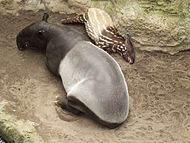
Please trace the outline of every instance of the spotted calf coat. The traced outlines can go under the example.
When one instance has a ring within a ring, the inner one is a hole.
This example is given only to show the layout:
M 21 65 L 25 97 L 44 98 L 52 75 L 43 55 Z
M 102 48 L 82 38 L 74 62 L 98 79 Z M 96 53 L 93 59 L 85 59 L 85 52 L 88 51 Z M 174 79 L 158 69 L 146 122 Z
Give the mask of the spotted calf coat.
M 113 22 L 110 16 L 104 11 L 100 9 L 96 8 L 89 8 L 87 12 L 83 14 L 77 15 L 79 14 L 70 15 L 66 18 L 62 20 L 62 22 L 63 24 L 68 23 L 76 23 L 76 22 L 80 23 L 84 23 L 85 25 L 86 30 L 90 38 L 94 41 L 97 46 L 109 52 L 109 53 L 113 52 L 114 53 L 116 52 L 120 54 L 121 55 L 125 55 L 127 52 L 126 41 L 124 37 L 119 34 L 118 34 L 117 30 L 114 26 Z

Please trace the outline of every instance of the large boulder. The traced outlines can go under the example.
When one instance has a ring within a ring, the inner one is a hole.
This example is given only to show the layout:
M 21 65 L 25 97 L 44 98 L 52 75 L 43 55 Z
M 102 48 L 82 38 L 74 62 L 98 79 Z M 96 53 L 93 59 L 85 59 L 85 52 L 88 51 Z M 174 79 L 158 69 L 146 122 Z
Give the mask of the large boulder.
M 2 101 L 1 103 L 0 101 L 0 135 L 3 136 L 4 140 L 5 138 L 7 142 L 12 143 L 41 143 L 45 142 L 43 140 L 38 134 L 34 126 L 35 126 L 35 123 L 28 120 L 22 120 L 17 119 L 17 117 L 7 112 L 6 113 L 5 107 L 7 103 Z
M 47 0 L 0 0 L 0 11 L 17 13 L 20 10 L 32 10 L 36 11 L 40 9 L 44 9 L 50 11 L 64 13 L 80 12 L 84 11 L 89 7 L 97 7 L 103 9 L 109 13 L 112 17 L 116 26 L 119 30 L 122 35 L 129 33 L 132 37 L 134 45 L 138 49 L 150 51 L 161 51 L 166 52 L 172 54 L 185 50 L 190 49 L 190 24 L 188 24 L 190 21 L 190 0 L 156 0 L 152 1 L 146 0 L 115 0 L 107 1 L 85 0 Z

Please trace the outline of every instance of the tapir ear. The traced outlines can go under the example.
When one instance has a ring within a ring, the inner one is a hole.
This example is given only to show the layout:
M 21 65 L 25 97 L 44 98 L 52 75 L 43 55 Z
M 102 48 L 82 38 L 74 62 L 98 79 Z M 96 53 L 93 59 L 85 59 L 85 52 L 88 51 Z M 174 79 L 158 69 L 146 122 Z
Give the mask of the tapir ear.
M 130 38 L 131 38 L 129 34 L 127 34 L 124 36 L 126 40 L 130 40 Z
M 42 20 L 43 21 L 48 22 L 49 14 L 45 13 L 44 13 Z
M 39 38 L 43 38 L 44 36 L 45 30 L 42 29 L 38 31 L 38 34 Z

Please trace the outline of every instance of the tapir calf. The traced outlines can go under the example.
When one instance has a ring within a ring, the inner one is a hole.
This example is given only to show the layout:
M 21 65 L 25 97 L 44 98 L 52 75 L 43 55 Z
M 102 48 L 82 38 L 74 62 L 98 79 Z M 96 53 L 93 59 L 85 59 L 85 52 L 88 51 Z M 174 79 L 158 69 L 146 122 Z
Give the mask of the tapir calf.
M 84 29 L 80 30 L 77 26 L 66 25 L 62 27 L 47 23 L 47 20 L 49 16 L 45 13 L 42 20 L 34 23 L 26 27 L 21 31 L 18 34 L 16 38 L 17 46 L 19 50 L 23 50 L 29 47 L 34 47 L 37 49 L 45 49 L 46 53 L 47 61 L 47 66 L 50 71 L 56 75 L 61 76 L 62 82 L 68 96 L 62 96 L 58 98 L 57 104 L 64 109 L 76 114 L 82 112 L 101 124 L 106 126 L 112 128 L 116 127 L 125 121 L 127 118 L 129 110 L 129 98 L 127 85 L 123 74 L 119 65 L 111 56 L 101 49 L 92 44 L 89 40 L 87 35 L 85 34 Z

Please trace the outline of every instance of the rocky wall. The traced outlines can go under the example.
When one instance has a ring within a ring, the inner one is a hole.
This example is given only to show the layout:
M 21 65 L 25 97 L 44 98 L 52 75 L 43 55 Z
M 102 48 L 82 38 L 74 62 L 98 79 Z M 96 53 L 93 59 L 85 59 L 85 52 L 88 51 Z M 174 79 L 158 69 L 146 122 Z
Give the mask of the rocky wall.
M 173 54 L 177 53 L 184 50 L 190 49 L 190 24 L 189 26 L 190 18 L 190 1 L 188 0 L 130 0 L 80 0 L 0 0 L 0 11 L 5 13 L 9 13 L 18 14 L 18 10 L 30 10 L 37 11 L 41 9 L 48 11 L 64 13 L 82 12 L 83 11 L 90 7 L 97 7 L 106 10 L 112 17 L 116 26 L 122 35 L 129 33 L 131 36 L 136 49 L 151 51 L 161 51 Z

